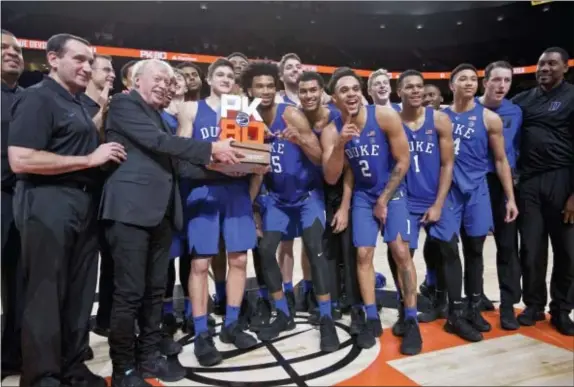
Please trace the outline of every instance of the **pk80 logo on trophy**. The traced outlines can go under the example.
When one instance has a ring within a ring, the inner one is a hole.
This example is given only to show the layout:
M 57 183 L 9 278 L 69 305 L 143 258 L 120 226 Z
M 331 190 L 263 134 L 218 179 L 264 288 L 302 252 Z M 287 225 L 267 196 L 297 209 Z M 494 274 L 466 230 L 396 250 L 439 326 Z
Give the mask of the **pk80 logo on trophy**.
M 219 126 L 220 126 L 220 139 L 225 140 L 230 138 L 233 139 L 232 146 L 237 148 L 245 157 L 241 159 L 241 163 L 236 165 L 222 166 L 222 170 L 226 172 L 236 172 L 251 173 L 258 169 L 269 166 L 270 162 L 270 146 L 264 143 L 265 138 L 266 126 L 258 112 L 257 108 L 261 101 L 261 98 L 256 98 L 250 103 L 247 97 L 234 95 L 225 94 L 221 96 L 221 106 Z

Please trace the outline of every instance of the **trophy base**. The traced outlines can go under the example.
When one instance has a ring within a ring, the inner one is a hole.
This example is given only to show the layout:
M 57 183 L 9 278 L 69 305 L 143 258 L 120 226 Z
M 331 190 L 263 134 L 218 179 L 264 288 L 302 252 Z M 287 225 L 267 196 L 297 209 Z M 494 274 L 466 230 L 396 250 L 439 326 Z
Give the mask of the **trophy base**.
M 215 169 L 224 173 L 253 173 L 269 166 L 270 164 L 270 145 L 266 144 L 252 143 L 247 143 L 234 141 L 230 143 L 232 147 L 237 149 L 244 157 L 240 159 L 240 163 L 232 165 L 220 164 L 214 165 Z

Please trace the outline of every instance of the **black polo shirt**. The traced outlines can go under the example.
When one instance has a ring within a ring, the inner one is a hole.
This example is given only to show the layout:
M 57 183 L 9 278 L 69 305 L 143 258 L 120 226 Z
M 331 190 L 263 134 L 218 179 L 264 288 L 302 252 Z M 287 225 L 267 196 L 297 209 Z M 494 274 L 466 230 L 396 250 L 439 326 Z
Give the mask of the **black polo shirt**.
M 10 123 L 12 117 L 11 110 L 12 105 L 15 100 L 17 95 L 24 89 L 18 86 L 10 88 L 6 83 L 2 82 L 1 107 L 1 165 L 2 175 L 1 179 L 2 190 L 11 191 L 15 185 L 16 177 L 12 171 L 9 164 L 7 151 L 8 143 L 8 135 Z
M 88 113 L 91 118 L 92 116 L 92 118 L 97 115 L 101 108 L 99 104 L 86 94 L 82 93 L 81 95 L 80 93 L 80 100 L 84 106 Z
M 540 173 L 567 167 L 574 168 L 574 85 L 563 81 L 560 85 L 547 92 L 538 86 L 534 88 L 516 95 L 511 101 L 516 104 L 523 110 L 523 121 L 520 134 L 519 160 L 518 165 L 521 178 L 527 178 Z
M 72 95 L 52 78 L 46 76 L 43 81 L 21 92 L 12 107 L 12 118 L 7 146 L 15 146 L 50 152 L 63 156 L 86 156 L 93 152 L 99 145 L 97 128 L 78 97 Z M 36 184 L 74 184 L 94 186 L 99 184 L 99 168 L 93 168 L 55 175 L 19 174 L 18 179 L 26 180 Z

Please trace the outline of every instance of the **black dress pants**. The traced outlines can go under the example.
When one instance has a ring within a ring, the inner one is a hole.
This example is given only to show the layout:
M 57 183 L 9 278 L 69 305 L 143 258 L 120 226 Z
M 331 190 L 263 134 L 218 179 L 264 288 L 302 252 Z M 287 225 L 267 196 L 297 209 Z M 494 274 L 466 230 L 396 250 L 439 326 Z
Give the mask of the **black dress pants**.
M 520 302 L 521 294 L 521 281 L 520 264 L 518 252 L 518 220 L 508 223 L 504 221 L 506 213 L 506 196 L 501 183 L 496 173 L 488 173 L 487 178 L 492 208 L 492 212 L 494 224 L 494 237 L 497 250 L 496 257 L 497 272 L 500 291 L 501 307 L 510 307 Z
M 518 187 L 520 244 L 521 265 L 523 280 L 523 300 L 526 306 L 542 310 L 546 306 L 547 298 L 546 276 L 547 268 L 547 247 L 548 236 L 552 246 L 554 259 L 550 284 L 550 313 L 557 313 L 561 311 L 570 313 L 574 306 L 574 225 L 563 223 L 563 210 L 566 202 L 572 191 L 570 169 L 564 168 L 543 173 L 520 182 Z
M 161 339 L 160 324 L 161 326 L 163 297 L 166 289 L 170 247 L 172 239 L 172 223 L 165 217 L 156 227 L 144 227 L 113 221 L 105 221 L 106 236 L 114 262 L 114 288 L 109 340 L 111 358 L 114 371 L 122 373 L 136 366 L 137 362 L 145 360 L 152 356 L 159 350 L 158 345 Z M 134 328 L 137 319 L 140 332 L 136 339 Z
M 61 186 L 55 185 L 33 186 L 21 181 L 17 185 L 14 206 L 16 223 L 21 233 L 22 251 L 21 255 L 25 290 L 22 330 L 22 373 L 19 386 L 30 387 L 42 385 L 50 380 L 67 378 L 83 371 L 82 354 L 89 332 L 89 319 L 93 303 L 97 277 L 97 251 L 96 214 L 97 204 L 94 200 L 95 195 L 81 186 Z
M 20 253 L 20 234 L 15 224 L 13 210 L 13 193 L 11 188 L 3 188 L 1 194 L 1 217 L 2 221 L 1 228 L 1 236 L 2 250 L 1 254 L 2 306 L 4 317 L 2 328 L 1 357 L 3 371 L 18 371 L 21 366 L 21 325 L 23 301 L 23 283 Z

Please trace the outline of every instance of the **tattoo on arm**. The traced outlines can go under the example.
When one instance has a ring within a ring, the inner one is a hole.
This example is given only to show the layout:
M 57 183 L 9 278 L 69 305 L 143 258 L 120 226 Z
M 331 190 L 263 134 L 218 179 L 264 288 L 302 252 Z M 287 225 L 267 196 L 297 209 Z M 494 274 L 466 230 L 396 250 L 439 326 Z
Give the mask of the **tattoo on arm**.
M 391 199 L 395 193 L 396 190 L 403 178 L 406 172 L 402 169 L 400 165 L 396 165 L 393 170 L 391 174 L 390 178 L 385 187 L 381 196 L 385 198 L 387 201 Z

